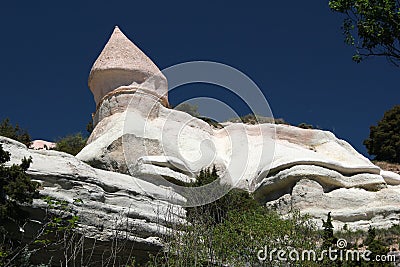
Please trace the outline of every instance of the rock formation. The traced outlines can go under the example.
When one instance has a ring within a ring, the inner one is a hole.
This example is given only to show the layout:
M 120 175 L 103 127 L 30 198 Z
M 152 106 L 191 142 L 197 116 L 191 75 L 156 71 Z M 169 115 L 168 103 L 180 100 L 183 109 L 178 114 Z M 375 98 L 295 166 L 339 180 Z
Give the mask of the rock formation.
M 301 212 L 311 214 L 319 224 L 330 210 L 336 227 L 347 224 L 350 229 L 366 229 L 371 224 L 377 227 L 387 227 L 400 222 L 400 174 L 382 170 L 356 151 L 346 142 L 337 138 L 330 132 L 268 123 L 257 125 L 248 125 L 241 123 L 224 123 L 222 129 L 217 129 L 205 122 L 186 113 L 168 108 L 167 80 L 154 63 L 135 46 L 119 29 L 115 28 L 114 32 L 90 71 L 89 84 L 97 105 L 94 120 L 95 128 L 90 137 L 87 146 L 75 157 L 58 151 L 29 149 L 22 144 L 0 136 L 0 144 L 13 155 L 10 163 L 18 163 L 22 157 L 32 157 L 33 163 L 28 171 L 41 185 L 40 194 L 69 202 L 81 218 L 78 230 L 87 237 L 108 243 L 120 235 L 134 243 L 139 251 L 157 249 L 160 245 L 157 236 L 166 232 L 171 222 L 184 222 L 186 213 L 182 207 L 188 200 L 188 196 L 177 190 L 171 184 L 183 185 L 194 181 L 198 172 L 203 168 L 216 165 L 220 174 L 236 187 L 252 192 L 255 198 L 269 206 L 278 207 L 283 215 L 293 208 L 299 208 Z M 46 204 L 38 198 L 29 210 L 32 214 L 32 220 L 27 226 L 37 227 Z M 77 203 L 73 200 L 81 198 L 82 202 Z
M 174 183 L 186 183 L 192 181 L 200 169 L 215 164 L 222 173 L 227 173 L 236 187 L 253 192 L 257 199 L 270 205 L 280 207 L 283 213 L 291 206 L 311 214 L 319 222 L 330 210 L 337 227 L 346 224 L 350 227 L 367 229 L 369 222 L 379 227 L 385 227 L 400 222 L 400 200 L 397 193 L 400 189 L 400 175 L 382 170 L 356 151 L 346 142 L 337 138 L 330 132 L 276 124 L 247 125 L 240 123 L 225 123 L 223 129 L 216 129 L 205 122 L 180 111 L 169 109 L 166 88 L 166 79 L 152 62 L 116 28 L 105 48 L 92 68 L 89 83 L 97 104 L 95 119 L 96 126 L 85 148 L 78 154 L 77 158 L 99 168 L 129 174 L 160 186 L 167 186 L 159 179 L 162 177 Z M 139 85 L 143 85 L 145 90 L 133 89 Z M 266 149 L 274 150 L 274 154 L 266 153 Z M 245 149 L 247 153 L 243 153 L 243 144 L 245 140 Z
M 337 139 L 332 133 L 320 130 L 302 129 L 293 126 L 269 124 L 255 125 L 246 125 L 239 123 L 225 123 L 223 129 L 216 129 L 206 123 L 187 114 L 167 107 L 167 99 L 157 98 L 153 86 L 139 95 L 136 90 L 119 94 L 120 82 L 107 88 L 115 87 L 104 100 L 98 104 L 95 120 L 97 125 L 86 147 L 76 157 L 97 167 L 133 175 L 150 182 L 161 185 L 158 177 L 161 176 L 176 183 L 192 181 L 199 169 L 215 164 L 221 170 L 228 172 L 230 177 L 240 177 L 241 181 L 235 181 L 235 186 L 253 192 L 256 198 L 271 205 L 279 206 L 283 212 L 290 207 L 295 207 L 312 214 L 316 219 L 324 218 L 330 210 L 337 225 L 347 224 L 351 226 L 365 228 L 370 221 L 377 226 L 388 226 L 399 221 L 400 205 L 396 204 L 396 195 L 392 193 L 399 189 L 400 176 L 392 172 L 383 171 L 351 147 L 347 142 Z M 139 54 L 137 49 L 117 28 L 92 70 L 90 80 L 98 67 L 98 61 L 102 62 L 103 72 L 109 68 L 114 69 L 114 58 L 120 58 L 128 52 L 117 45 L 110 45 L 121 37 L 125 47 L 131 47 L 135 54 Z M 253 152 L 245 155 L 234 149 L 242 140 L 240 135 L 244 128 L 248 136 L 247 150 Z M 204 152 L 212 153 L 212 161 L 195 160 L 197 154 L 208 154 Z M 136 56 L 131 63 L 136 68 L 142 68 L 138 60 L 147 56 Z M 232 162 L 247 162 L 245 169 L 235 169 Z M 275 149 L 273 157 L 263 153 L 264 147 Z M 125 61 L 119 61 L 119 69 L 131 69 Z M 113 53 L 110 64 L 104 54 Z M 90 85 L 96 99 L 96 90 L 102 91 Z M 314 193 L 313 197 L 308 197 L 307 189 Z M 388 201 L 381 198 L 386 195 L 392 196 Z M 148 69 L 150 63 L 145 63 L 142 69 Z M 335 201 L 345 196 L 348 201 Z M 134 127 L 129 122 L 130 118 L 134 120 Z M 152 67 L 152 73 L 156 73 L 158 69 Z M 110 83 L 104 79 L 109 76 L 104 76 L 103 83 Z M 228 140 L 239 140 L 236 144 Z M 128 150 L 124 143 L 130 144 Z M 156 77 L 163 77 L 161 73 Z M 364 207 L 368 203 L 368 208 Z
M 115 96 L 127 93 L 140 92 L 153 95 L 157 98 L 166 106 L 168 105 L 167 94 L 168 87 L 166 79 L 154 63 L 134 44 L 122 33 L 120 29 L 116 26 L 109 40 L 98 58 L 93 65 L 89 77 L 88 85 L 94 96 L 95 101 L 98 108 L 102 106 L 108 106 L 104 102 Z M 94 120 L 94 126 L 103 119 L 103 113 L 101 111 L 96 113 Z
M 55 143 L 47 141 L 41 140 L 34 140 L 30 146 L 29 148 L 38 150 L 43 149 L 45 149 L 46 150 L 55 148 Z
M 139 258 L 146 256 L 149 251 L 158 250 L 161 245 L 158 237 L 166 231 L 171 222 L 181 223 L 185 220 L 185 210 L 168 202 L 170 197 L 176 198 L 171 191 L 128 175 L 93 168 L 69 154 L 52 150 L 37 150 L 29 149 L 23 144 L 5 137 L 0 137 L 0 142 L 4 150 L 11 152 L 11 160 L 8 165 L 20 163 L 23 157 L 32 157 L 33 161 L 28 171 L 33 180 L 41 183 L 40 192 L 42 198 L 34 200 L 33 205 L 24 207 L 30 213 L 29 222 L 24 225 L 21 231 L 25 231 L 25 236 L 33 236 L 44 224 L 45 212 L 49 207 L 42 197 L 49 197 L 61 201 L 65 201 L 71 205 L 73 212 L 79 216 L 79 223 L 76 230 L 87 238 L 87 248 L 91 248 L 90 243 L 98 245 L 93 245 L 93 260 L 99 260 L 107 254 L 112 253 L 112 243 L 123 239 L 127 252 Z M 53 253 L 51 256 L 57 257 L 57 253 Z M 45 259 L 50 255 L 42 255 Z M 123 251 L 122 247 L 117 248 Z

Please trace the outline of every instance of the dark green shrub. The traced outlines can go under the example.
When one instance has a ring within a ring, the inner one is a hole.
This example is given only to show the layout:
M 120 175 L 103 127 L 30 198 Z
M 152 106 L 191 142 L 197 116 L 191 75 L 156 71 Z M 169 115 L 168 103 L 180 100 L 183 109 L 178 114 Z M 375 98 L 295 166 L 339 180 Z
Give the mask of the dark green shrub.
M 84 148 L 86 144 L 87 138 L 83 137 L 84 136 L 80 133 L 76 133 L 78 134 L 69 135 L 65 137 L 58 140 L 54 149 L 55 150 L 68 153 L 75 156 L 76 155 Z
M 297 127 L 305 129 L 314 129 L 313 125 L 305 123 L 300 123 Z
M 11 121 L 7 118 L 0 123 L 0 136 L 8 137 L 9 138 L 13 139 L 22 143 L 29 147 L 31 144 L 31 138 L 29 134 L 26 130 L 21 129 L 17 123 L 14 127 L 10 122 Z
M 380 120 L 376 126 L 371 126 L 369 138 L 364 141 L 364 145 L 365 145 L 370 155 L 374 155 L 376 160 L 380 160 L 398 163 L 400 163 L 400 105 L 396 105 L 390 110 L 385 112 L 384 117 Z
M 334 235 L 334 231 L 333 230 L 334 228 L 332 223 L 331 212 L 329 212 L 327 216 L 327 220 L 326 221 L 322 220 L 323 224 L 322 226 L 323 228 L 322 239 L 323 237 L 323 245 L 321 246 L 325 249 L 329 249 L 327 248 L 331 247 L 336 244 L 337 239 Z
M 2 145 L 0 145 L 0 218 L 10 218 L 15 221 L 19 221 L 23 218 L 19 218 L 20 213 L 19 204 L 32 203 L 33 198 L 37 195 L 37 191 L 38 183 L 31 181 L 30 176 L 26 172 L 32 162 L 32 158 L 23 158 L 20 165 L 13 164 L 12 166 L 8 167 L 3 165 L 10 160 L 10 153 L 3 150 Z
M 93 132 L 94 128 L 93 121 L 90 121 L 86 126 L 86 131 L 90 134 Z
M 30 177 L 26 172 L 32 162 L 32 158 L 23 158 L 20 165 L 13 164 L 12 166 L 8 167 L 3 165 L 10 160 L 10 152 L 4 151 L 2 146 L 0 143 L 0 266 L 8 264 L 9 259 L 12 255 L 15 245 L 11 240 L 5 227 L 8 221 L 18 226 L 22 225 L 27 219 L 27 215 L 20 207 L 21 204 L 27 204 L 32 203 L 34 197 L 38 195 L 37 189 L 38 183 L 31 181 Z
M 187 208 L 187 219 L 193 222 L 200 219 L 204 222 L 215 224 L 221 223 L 225 219 L 229 210 L 238 210 L 236 211 L 253 209 L 259 205 L 249 193 L 243 190 L 235 189 L 231 189 L 227 194 L 222 197 L 211 203 L 196 207 Z M 218 177 L 217 170 L 215 166 L 211 170 L 208 168 L 200 171 L 196 182 L 192 185 L 197 187 L 205 185 L 214 182 Z M 210 192 L 207 193 L 211 194 Z
M 166 251 L 154 256 L 147 266 L 254 266 L 259 263 L 257 256 L 259 250 L 265 249 L 265 246 L 279 249 L 284 248 L 312 249 L 315 245 L 314 225 L 308 219 L 297 212 L 292 212 L 288 219 L 282 219 L 278 213 L 258 204 L 248 192 L 238 189 L 234 189 L 221 198 L 211 203 L 199 207 L 187 208 L 187 224 L 179 225 L 168 235 L 164 239 Z M 195 185 L 200 186 L 211 183 L 218 178 L 216 168 L 206 169 L 201 171 Z M 267 259 L 263 264 L 270 267 L 272 263 Z

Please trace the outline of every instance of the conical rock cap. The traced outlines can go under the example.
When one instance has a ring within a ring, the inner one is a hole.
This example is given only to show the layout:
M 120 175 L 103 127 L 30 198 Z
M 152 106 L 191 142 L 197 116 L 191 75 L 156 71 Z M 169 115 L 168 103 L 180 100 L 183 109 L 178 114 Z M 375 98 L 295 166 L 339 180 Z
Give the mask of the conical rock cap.
M 120 29 L 116 26 L 109 40 L 94 64 L 90 72 L 88 83 L 89 87 L 93 94 L 97 105 L 104 96 L 116 89 L 123 87 L 137 87 L 148 90 L 152 90 L 158 95 L 166 97 L 167 91 L 167 82 L 165 77 L 151 59 L 147 56 L 131 41 L 124 35 Z

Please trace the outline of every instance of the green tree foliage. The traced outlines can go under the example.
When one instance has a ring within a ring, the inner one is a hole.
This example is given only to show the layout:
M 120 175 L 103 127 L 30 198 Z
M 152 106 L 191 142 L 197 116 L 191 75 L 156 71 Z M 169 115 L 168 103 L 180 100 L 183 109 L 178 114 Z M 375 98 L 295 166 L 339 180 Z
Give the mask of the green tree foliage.
M 368 230 L 367 237 L 364 243 L 364 244 L 368 246 L 368 250 L 372 252 L 369 256 L 370 259 L 374 259 L 379 255 L 386 255 L 389 251 L 389 249 L 383 245 L 382 241 L 377 238 L 376 230 L 374 227 L 370 226 Z M 382 262 L 376 263 L 378 262 L 367 262 L 369 263 L 364 263 L 365 266 L 392 266 L 392 264 Z
M 56 143 L 55 150 L 65 152 L 75 156 L 76 155 L 84 148 L 86 144 L 87 138 L 83 137 L 84 136 L 80 133 L 76 133 L 78 134 L 69 135 L 63 138 L 59 139 Z
M 22 225 L 27 220 L 27 215 L 20 207 L 21 204 L 27 204 L 32 203 L 34 197 L 36 197 L 38 193 L 37 191 L 38 183 L 32 182 L 29 176 L 26 172 L 32 162 L 31 158 L 23 158 L 21 164 L 18 165 L 14 164 L 9 167 L 4 166 L 10 159 L 10 152 L 4 151 L 2 146 L 0 143 L 0 266 L 5 266 L 11 256 L 13 249 L 13 243 L 4 226 L 9 222 L 18 226 Z
M 326 221 L 322 220 L 323 224 L 322 226 L 323 228 L 323 232 L 322 236 L 323 240 L 323 245 L 322 245 L 324 249 L 329 249 L 327 248 L 331 247 L 336 244 L 337 240 L 338 239 L 334 236 L 334 232 L 333 230 L 334 228 L 332 223 L 331 212 L 329 212 L 327 216 L 327 220 Z
M 258 251 L 265 248 L 286 248 L 311 249 L 314 245 L 313 235 L 314 225 L 305 217 L 296 212 L 286 219 L 282 219 L 277 212 L 270 210 L 256 202 L 248 192 L 242 190 L 234 189 L 221 198 L 212 203 L 207 204 L 200 207 L 187 208 L 187 220 L 190 222 L 179 226 L 164 238 L 166 250 L 154 256 L 147 266 L 259 266 L 257 255 Z M 194 186 L 201 186 L 214 182 L 218 177 L 217 171 L 215 167 L 207 169 L 201 171 Z M 273 262 L 266 259 L 265 266 L 272 266 Z
M 17 123 L 14 127 L 10 122 L 11 121 L 7 118 L 0 123 L 0 136 L 2 136 L 10 138 L 20 142 L 24 144 L 29 147 L 31 143 L 31 138 L 29 134 L 26 130 L 21 129 Z
M 20 221 L 19 215 L 21 215 L 18 203 L 20 204 L 32 203 L 33 198 L 37 195 L 37 189 L 38 185 L 36 182 L 32 182 L 29 176 L 26 172 L 32 162 L 32 158 L 23 158 L 20 165 L 13 164 L 12 166 L 8 167 L 3 165 L 10 160 L 10 153 L 3 150 L 2 145 L 0 145 L 0 218 L 7 218 L 16 221 Z
M 155 256 L 148 266 L 278 266 L 275 261 L 270 261 L 268 253 L 263 251 L 261 257 L 266 256 L 264 265 L 260 265 L 257 256 L 258 250 L 271 249 L 297 248 L 298 250 L 315 248 L 314 227 L 306 218 L 295 212 L 287 219 L 282 219 L 278 213 L 261 206 L 246 209 L 246 203 L 232 202 L 225 218 L 222 222 L 212 225 L 205 223 L 200 218 L 195 218 L 195 223 L 185 224 L 165 239 L 167 250 Z M 206 214 L 196 214 L 191 215 L 193 223 L 193 216 L 202 216 Z M 282 267 L 289 264 L 283 262 Z M 300 266 L 309 266 L 305 263 Z M 236 209 L 242 204 L 242 208 Z
M 400 0 L 329 0 L 329 6 L 333 11 L 341 13 L 346 16 L 342 27 L 346 44 L 351 45 L 355 47 L 356 52 L 352 59 L 356 62 L 361 62 L 365 57 L 374 56 L 382 56 L 386 57 L 397 66 L 399 66 L 400 60 Z
M 188 220 L 195 223 L 197 220 L 201 220 L 202 223 L 210 224 L 214 225 L 222 222 L 226 219 L 228 212 L 233 210 L 238 211 L 243 211 L 255 208 L 259 206 L 259 205 L 249 193 L 245 191 L 237 189 L 231 189 L 229 193 L 211 203 L 196 207 L 187 208 L 187 216 Z M 192 185 L 197 187 L 209 184 L 218 179 L 217 169 L 214 165 L 211 170 L 208 168 L 201 170 L 199 176 L 198 174 L 197 181 Z M 207 192 L 208 194 L 212 194 L 212 192 Z
M 228 263 L 227 266 L 259 266 L 259 261 L 257 257 L 259 250 L 265 250 L 259 256 L 266 259 L 263 262 L 264 266 L 279 266 L 276 261 L 276 254 L 271 262 L 269 252 L 274 249 L 291 249 L 296 248 L 299 252 L 303 249 L 315 249 L 315 240 L 312 234 L 314 228 L 312 224 L 308 221 L 307 217 L 302 216 L 297 212 L 293 212 L 287 219 L 282 219 L 277 212 L 259 206 L 259 207 L 245 211 L 229 211 L 227 219 L 222 223 L 217 225 L 213 233 L 215 253 L 220 261 L 224 263 Z M 287 262 L 280 262 L 281 266 L 291 266 L 289 258 Z M 307 262 L 303 262 L 301 266 L 307 266 Z
M 375 155 L 375 159 L 397 163 L 400 163 L 400 105 L 396 105 L 391 109 L 389 111 L 385 112 L 384 117 L 380 120 L 376 126 L 371 126 L 369 138 L 364 141 L 364 145 L 365 145 L 370 155 Z

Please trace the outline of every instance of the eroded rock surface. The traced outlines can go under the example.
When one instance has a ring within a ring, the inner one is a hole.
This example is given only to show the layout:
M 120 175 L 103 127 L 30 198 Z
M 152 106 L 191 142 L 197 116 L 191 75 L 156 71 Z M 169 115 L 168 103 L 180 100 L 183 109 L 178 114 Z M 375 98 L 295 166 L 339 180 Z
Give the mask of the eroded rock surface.
M 215 165 L 224 181 L 253 193 L 258 200 L 269 205 L 279 206 L 283 212 L 289 206 L 311 214 L 319 220 L 331 211 L 339 226 L 347 223 L 351 227 L 364 228 L 368 221 L 380 227 L 385 227 L 398 222 L 399 218 L 400 203 L 394 194 L 399 190 L 400 175 L 393 172 L 382 170 L 360 154 L 345 141 L 337 138 L 332 132 L 268 123 L 249 125 L 238 123 L 223 123 L 223 128 L 217 129 L 205 122 L 186 113 L 168 108 L 166 96 L 166 78 L 158 73 L 158 68 L 132 43 L 117 28 L 92 68 L 89 83 L 97 104 L 94 120 L 96 126 L 88 141 L 87 145 L 76 157 L 99 168 L 132 175 L 161 188 L 168 187 L 168 183 L 177 184 L 186 184 L 192 182 L 201 169 Z M 390 196 L 387 200 L 384 196 Z
M 103 242 L 111 242 L 117 238 L 133 242 L 138 250 L 142 249 L 146 251 L 157 249 L 161 245 L 158 238 L 161 234 L 166 233 L 167 225 L 173 222 L 180 223 L 185 221 L 185 211 L 180 207 L 169 203 L 170 198 L 184 199 L 165 188 L 156 185 L 134 177 L 119 173 L 96 169 L 68 154 L 61 152 L 49 150 L 33 150 L 18 142 L 4 137 L 0 137 L 0 143 L 6 151 L 11 152 L 11 161 L 6 164 L 19 164 L 23 157 L 32 157 L 33 162 L 28 170 L 33 179 L 41 184 L 40 193 L 42 197 L 48 196 L 57 200 L 67 201 L 79 217 L 78 232 L 83 234 L 87 237 Z M 31 214 L 31 221 L 23 227 L 38 229 L 43 222 L 43 215 L 48 206 L 44 200 L 40 198 L 34 200 L 33 205 L 27 208 Z

